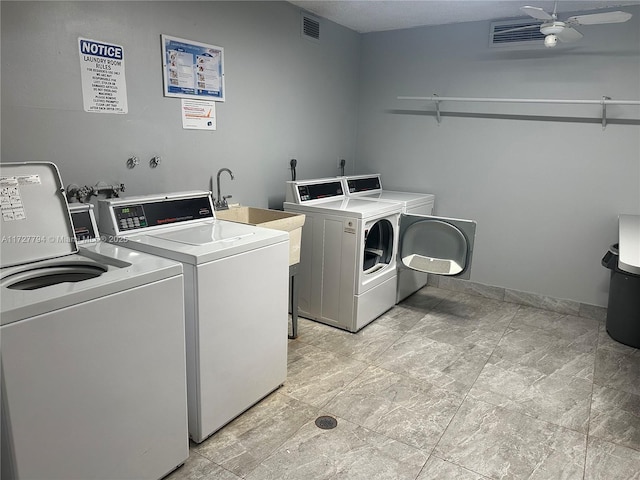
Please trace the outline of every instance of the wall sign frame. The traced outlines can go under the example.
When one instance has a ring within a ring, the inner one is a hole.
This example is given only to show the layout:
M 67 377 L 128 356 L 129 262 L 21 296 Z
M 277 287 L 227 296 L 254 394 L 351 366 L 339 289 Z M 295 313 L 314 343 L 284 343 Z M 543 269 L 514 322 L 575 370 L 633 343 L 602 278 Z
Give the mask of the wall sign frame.
M 184 39 L 170 36 L 161 34 L 163 65 L 164 87 L 164 96 L 197 99 L 225 102 L 224 61 L 224 49 L 221 47 Z

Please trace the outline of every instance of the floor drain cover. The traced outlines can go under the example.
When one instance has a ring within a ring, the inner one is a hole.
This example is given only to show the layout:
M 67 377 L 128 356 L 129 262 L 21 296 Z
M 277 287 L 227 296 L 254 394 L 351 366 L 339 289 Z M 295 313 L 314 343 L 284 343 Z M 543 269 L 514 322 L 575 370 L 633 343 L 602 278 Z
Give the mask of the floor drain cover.
M 316 426 L 322 429 L 332 429 L 336 427 L 337 425 L 337 420 L 334 418 L 330 416 L 319 416 L 315 421 Z

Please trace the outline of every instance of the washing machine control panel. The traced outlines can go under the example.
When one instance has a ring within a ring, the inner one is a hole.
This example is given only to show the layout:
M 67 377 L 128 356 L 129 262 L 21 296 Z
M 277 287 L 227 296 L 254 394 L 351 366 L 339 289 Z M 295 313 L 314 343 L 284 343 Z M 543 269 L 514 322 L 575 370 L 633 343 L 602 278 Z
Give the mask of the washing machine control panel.
M 332 182 L 326 182 L 315 184 L 298 185 L 298 192 L 300 200 L 303 203 L 309 201 L 339 196 L 343 195 L 342 181 L 337 180 Z
M 141 205 L 129 205 L 125 206 L 119 206 L 114 208 L 115 217 L 120 231 L 126 231 L 141 228 L 148 226 L 147 220 L 144 211 L 144 207 Z
M 189 221 L 215 217 L 208 197 L 203 198 L 182 198 L 156 201 L 145 203 L 141 203 L 113 206 L 114 217 L 119 232 L 124 232 L 162 225 L 169 225 Z

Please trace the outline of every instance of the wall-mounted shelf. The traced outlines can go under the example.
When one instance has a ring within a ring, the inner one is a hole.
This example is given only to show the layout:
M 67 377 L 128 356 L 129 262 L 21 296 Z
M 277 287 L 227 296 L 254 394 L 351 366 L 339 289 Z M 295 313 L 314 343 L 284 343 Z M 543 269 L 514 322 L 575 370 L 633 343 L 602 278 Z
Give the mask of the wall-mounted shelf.
M 441 118 L 440 103 L 444 101 L 463 102 L 505 103 L 552 104 L 597 105 L 601 105 L 602 109 L 602 129 L 607 127 L 606 105 L 636 105 L 640 106 L 640 100 L 614 100 L 609 97 L 604 96 L 598 100 L 564 99 L 542 99 L 520 98 L 500 98 L 466 97 L 443 97 L 436 95 L 427 97 L 411 96 L 398 96 L 397 100 L 426 101 L 435 102 L 435 113 L 438 124 L 441 124 Z M 640 120 L 631 120 L 631 123 L 640 124 Z

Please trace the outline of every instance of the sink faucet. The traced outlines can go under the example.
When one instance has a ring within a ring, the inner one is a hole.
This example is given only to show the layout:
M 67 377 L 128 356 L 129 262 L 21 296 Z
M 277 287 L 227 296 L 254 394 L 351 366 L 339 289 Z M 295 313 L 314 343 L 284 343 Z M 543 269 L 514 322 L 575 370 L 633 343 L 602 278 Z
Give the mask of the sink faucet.
M 217 173 L 217 198 L 215 202 L 214 201 L 214 206 L 215 210 L 224 210 L 229 208 L 228 206 L 227 199 L 232 197 L 232 195 L 225 196 L 221 196 L 220 179 L 222 172 L 228 172 L 230 176 L 231 180 L 233 180 L 234 176 L 232 172 L 229 168 L 221 168 Z

